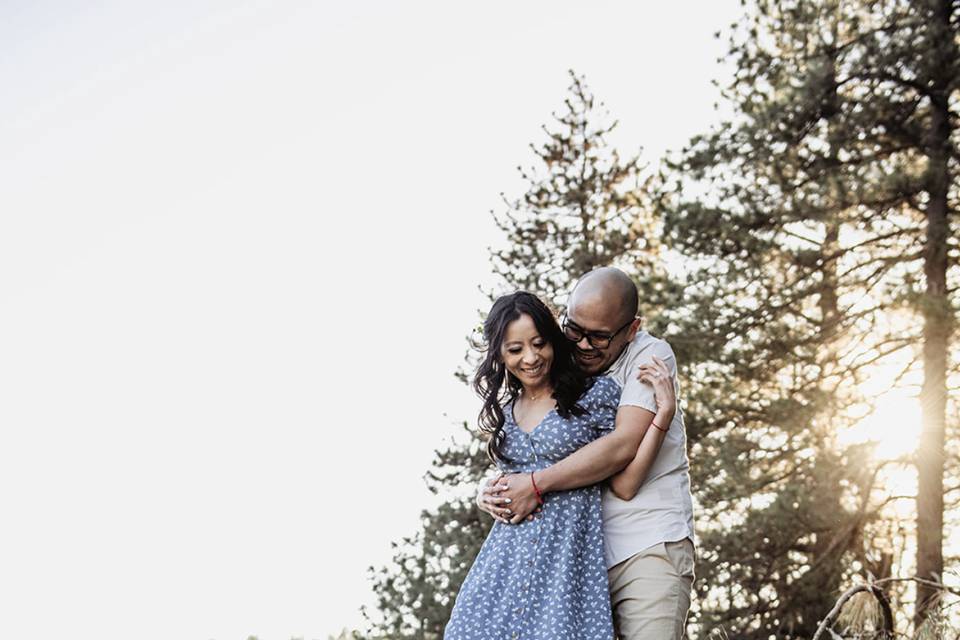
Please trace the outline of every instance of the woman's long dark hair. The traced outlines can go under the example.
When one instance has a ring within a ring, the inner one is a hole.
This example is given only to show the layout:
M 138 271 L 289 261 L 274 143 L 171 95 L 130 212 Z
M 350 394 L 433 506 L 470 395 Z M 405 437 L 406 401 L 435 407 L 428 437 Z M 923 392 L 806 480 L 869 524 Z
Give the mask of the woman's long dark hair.
M 501 354 L 501 350 L 507 326 L 524 314 L 530 316 L 540 336 L 553 347 L 554 356 L 549 374 L 558 415 L 565 418 L 586 413 L 576 402 L 589 387 L 588 380 L 575 361 L 573 345 L 564 335 L 551 311 L 538 297 L 526 291 L 520 291 L 498 298 L 493 304 L 483 325 L 484 357 L 475 374 L 473 384 L 475 390 L 484 402 L 479 415 L 479 428 L 488 436 L 487 453 L 493 461 L 507 461 L 502 450 L 504 438 L 504 406 L 518 397 L 522 384 L 506 370 Z

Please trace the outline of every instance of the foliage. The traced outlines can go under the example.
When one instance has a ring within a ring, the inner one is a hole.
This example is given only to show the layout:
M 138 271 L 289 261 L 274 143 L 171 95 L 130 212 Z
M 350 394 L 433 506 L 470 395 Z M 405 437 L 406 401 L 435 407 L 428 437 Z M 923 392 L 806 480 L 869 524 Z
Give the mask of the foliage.
M 960 249 L 955 226 L 960 195 L 958 5 L 944 0 L 754 0 L 731 32 L 728 60 L 736 70 L 724 93 L 734 116 L 716 130 L 695 138 L 654 180 L 635 157 L 623 162 L 606 140 L 614 126 L 575 73 L 564 109 L 533 150 L 539 163 L 521 172 L 528 190 L 494 217 L 511 244 L 491 256 L 505 287 L 537 291 L 559 308 L 576 277 L 595 266 L 615 264 L 636 278 L 647 314 L 656 309 L 652 330 L 669 338 L 681 367 L 700 555 L 692 629 L 699 637 L 808 638 L 856 573 L 883 580 L 904 567 L 896 546 L 917 535 L 919 577 L 943 574 L 943 529 L 957 519 L 960 409 L 947 390 L 960 388 L 960 359 L 953 339 L 960 282 Z M 431 488 L 462 494 L 423 516 L 423 530 L 399 544 L 393 564 L 373 574 L 381 619 L 372 630 L 390 638 L 436 638 L 441 634 L 454 596 L 490 524 L 474 508 L 470 493 L 486 467 L 477 441 L 438 452 Z M 915 464 L 920 477 L 915 528 L 890 517 L 889 506 L 903 499 L 884 488 L 886 468 L 905 461 L 876 461 L 867 444 L 846 445 L 838 435 L 858 421 L 871 402 L 867 382 L 880 370 L 891 371 L 892 385 L 919 374 L 924 408 L 923 434 Z M 913 596 L 901 583 L 890 581 L 883 587 L 898 611 Z M 943 612 L 920 606 L 914 624 L 925 634 L 931 627 Z M 662 264 L 681 264 L 682 279 L 667 278 Z M 921 582 L 921 602 L 931 593 Z
M 583 78 L 570 71 L 571 82 L 563 114 L 555 116 L 555 127 L 544 127 L 547 140 L 539 146 L 531 145 L 540 164 L 520 173 L 529 184 L 525 196 L 508 202 L 509 210 L 496 217 L 511 246 L 492 253 L 492 261 L 505 289 L 525 289 L 537 293 L 558 308 L 578 276 L 592 267 L 615 263 L 631 273 L 643 273 L 651 291 L 670 292 L 666 279 L 651 265 L 653 222 L 644 204 L 649 200 L 640 177 L 641 167 L 636 158 L 623 162 L 605 138 L 615 128 L 587 88 Z M 369 615 L 373 631 L 395 638 L 440 638 L 458 589 L 493 521 L 474 506 L 473 492 L 489 466 L 476 436 L 465 445 L 454 444 L 439 452 L 428 477 L 431 491 L 456 496 L 433 511 L 423 511 L 421 531 L 395 545 L 397 551 L 390 566 L 373 573 L 379 619 Z
M 569 71 L 571 81 L 562 113 L 552 113 L 553 126 L 542 125 L 546 140 L 530 146 L 538 161 L 534 167 L 517 168 L 527 185 L 526 193 L 515 199 L 504 198 L 507 209 L 501 213 L 491 212 L 509 243 L 508 247 L 492 252 L 491 259 L 494 270 L 506 288 L 530 290 L 560 309 L 577 278 L 595 267 L 613 265 L 658 284 L 650 293 L 666 288 L 666 281 L 658 268 L 658 226 L 651 201 L 652 177 L 644 177 L 645 168 L 637 156 L 623 160 L 607 139 L 617 126 L 602 103 L 598 103 L 581 76 Z
M 490 469 L 490 464 L 480 440 L 472 435 L 465 422 L 463 426 L 468 435 L 468 445 L 464 446 L 452 441 L 444 448 L 437 450 L 433 464 L 425 476 L 431 493 L 447 496 L 453 491 L 460 494 L 444 502 L 436 510 L 424 510 L 421 514 L 421 528 L 414 535 L 394 544 L 395 554 L 390 565 L 378 569 L 370 568 L 377 601 L 376 613 L 363 612 L 376 636 L 394 639 L 409 638 L 432 640 L 441 638 L 456 595 L 492 523 L 492 519 L 479 511 L 474 504 L 472 491 Z
M 698 518 L 704 524 L 699 623 L 705 631 L 723 624 L 737 638 L 809 637 L 852 570 L 882 575 L 890 570 L 889 549 L 873 533 L 884 527 L 882 506 L 893 497 L 882 493 L 866 450 L 841 446 L 835 435 L 856 420 L 865 377 L 883 365 L 924 370 L 925 434 L 920 452 L 919 512 L 933 512 L 920 522 L 920 573 L 943 572 L 935 557 L 942 539 L 942 519 L 943 435 L 946 393 L 942 387 L 957 292 L 944 286 L 949 275 L 956 283 L 956 245 L 945 223 L 945 175 L 956 195 L 956 154 L 940 114 L 943 99 L 957 90 L 956 11 L 949 3 L 854 2 L 834 0 L 774 2 L 759 0 L 732 31 L 729 59 L 737 68 L 725 95 L 736 115 L 714 132 L 695 138 L 671 169 L 676 190 L 666 202 L 665 220 L 670 243 L 694 264 L 677 339 L 688 345 L 693 483 L 703 508 Z

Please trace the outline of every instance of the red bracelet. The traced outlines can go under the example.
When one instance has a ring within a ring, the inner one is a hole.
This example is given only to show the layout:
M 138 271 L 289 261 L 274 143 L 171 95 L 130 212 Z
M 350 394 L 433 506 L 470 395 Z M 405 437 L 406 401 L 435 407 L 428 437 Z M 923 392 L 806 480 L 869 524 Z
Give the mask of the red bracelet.
M 544 503 L 543 496 L 541 492 L 537 486 L 534 479 L 534 475 L 535 471 L 530 473 L 531 480 L 539 505 L 543 505 Z
M 657 429 L 663 432 L 667 432 L 668 430 L 668 428 L 663 428 L 658 425 L 654 422 L 651 422 L 652 426 L 653 426 Z

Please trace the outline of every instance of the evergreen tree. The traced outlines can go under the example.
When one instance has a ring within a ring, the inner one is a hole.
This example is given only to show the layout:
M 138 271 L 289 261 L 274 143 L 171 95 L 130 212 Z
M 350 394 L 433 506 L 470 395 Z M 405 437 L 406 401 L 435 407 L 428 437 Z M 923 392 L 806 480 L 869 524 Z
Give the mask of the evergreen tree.
M 734 31 L 729 55 L 737 70 L 725 94 L 737 115 L 711 135 L 696 138 L 675 168 L 689 190 L 695 185 L 705 193 L 695 200 L 678 196 L 667 212 L 668 231 L 675 247 L 704 266 L 694 276 L 680 338 L 706 357 L 697 357 L 689 415 L 695 487 L 713 525 L 704 536 L 701 624 L 707 627 L 723 625 L 738 637 L 809 637 L 850 569 L 889 572 L 889 556 L 863 533 L 876 527 L 886 496 L 877 496 L 876 473 L 861 448 L 841 449 L 834 434 L 854 421 L 853 407 L 863 402 L 859 389 L 870 367 L 909 352 L 923 369 L 923 435 L 916 462 L 920 477 L 917 505 L 917 574 L 938 580 L 942 574 L 943 491 L 947 372 L 955 315 L 958 246 L 947 215 L 957 210 L 957 120 L 948 109 L 958 98 L 957 9 L 954 2 L 860 2 L 833 0 L 773 2 L 758 0 Z M 916 621 L 921 623 L 931 591 L 920 589 Z
M 594 267 L 614 264 L 639 277 L 652 293 L 644 301 L 649 304 L 653 297 L 670 293 L 665 279 L 652 265 L 652 230 L 655 226 L 648 209 L 647 184 L 640 179 L 642 168 L 636 157 L 624 163 L 606 139 L 616 126 L 587 89 L 584 79 L 570 71 L 571 83 L 563 114 L 555 116 L 555 127 L 544 127 L 546 142 L 531 146 L 541 163 L 520 173 L 529 185 L 524 197 L 507 201 L 508 211 L 494 216 L 510 242 L 509 247 L 492 253 L 491 260 L 505 290 L 527 289 L 560 308 L 577 277 Z M 378 613 L 367 616 L 374 632 L 388 638 L 440 639 L 458 590 L 493 521 L 475 507 L 473 491 L 491 469 L 480 440 L 474 436 L 466 446 L 454 444 L 438 453 L 427 480 L 432 492 L 454 496 L 434 511 L 423 511 L 420 531 L 396 545 L 397 552 L 390 565 L 372 573 Z
M 393 639 L 412 638 L 419 640 L 433 640 L 441 638 L 458 590 L 492 524 L 492 520 L 476 508 L 472 493 L 478 482 L 489 472 L 490 464 L 481 441 L 463 423 L 469 437 L 467 446 L 454 442 L 437 451 L 431 470 L 426 475 L 428 489 L 447 498 L 436 510 L 422 510 L 420 531 L 392 546 L 397 550 L 389 566 L 371 570 L 377 603 L 376 613 L 364 612 L 376 637 Z
M 506 288 L 525 289 L 538 294 L 559 310 L 575 282 L 583 274 L 599 266 L 615 265 L 632 275 L 644 278 L 651 288 L 648 304 L 656 304 L 650 296 L 662 291 L 666 283 L 658 267 L 658 225 L 652 214 L 651 177 L 644 177 L 644 166 L 637 155 L 624 160 L 607 139 L 617 126 L 603 104 L 596 101 L 582 77 L 570 70 L 570 84 L 562 112 L 552 114 L 553 126 L 542 125 L 546 140 L 530 146 L 538 161 L 534 166 L 517 169 L 528 186 L 523 196 L 515 199 L 505 199 L 506 211 L 491 213 L 510 244 L 506 248 L 492 252 L 492 266 Z

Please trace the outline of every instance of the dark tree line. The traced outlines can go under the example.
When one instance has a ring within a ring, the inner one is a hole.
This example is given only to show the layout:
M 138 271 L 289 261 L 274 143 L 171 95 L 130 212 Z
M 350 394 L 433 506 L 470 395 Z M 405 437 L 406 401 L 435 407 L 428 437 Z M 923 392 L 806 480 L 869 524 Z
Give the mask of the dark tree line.
M 636 157 L 623 160 L 606 141 L 615 124 L 575 73 L 563 109 L 544 130 L 545 141 L 532 146 L 537 164 L 521 171 L 529 189 L 495 217 L 512 244 L 491 257 L 504 289 L 527 288 L 560 305 L 576 277 L 595 266 L 612 264 L 625 269 L 638 282 L 652 330 L 671 340 L 681 365 L 700 551 L 696 599 L 689 629 L 699 638 L 721 629 L 734 638 L 810 638 L 840 593 L 858 576 L 882 578 L 907 571 L 927 580 L 914 593 L 895 582 L 884 583 L 896 610 L 911 611 L 915 629 L 939 612 L 934 585 L 957 560 L 944 557 L 943 542 L 960 498 L 957 402 L 960 362 L 955 335 L 960 267 L 956 212 L 960 193 L 958 3 L 946 1 L 756 1 L 728 34 L 735 76 L 722 89 L 734 117 L 664 161 L 655 179 Z M 374 574 L 380 618 L 374 633 L 391 638 L 439 638 L 459 585 L 491 521 L 473 508 L 471 489 L 488 469 L 477 442 L 440 451 L 430 480 L 437 489 L 460 491 L 460 497 L 423 516 L 424 529 L 399 545 L 394 564 Z M 877 367 L 894 367 L 921 377 L 922 430 L 915 457 L 898 461 L 876 461 L 865 444 L 845 445 L 839 435 L 857 421 L 869 399 L 862 389 Z M 894 464 L 913 465 L 918 475 L 915 523 L 892 518 L 890 505 L 903 499 L 884 486 L 885 469 Z M 916 542 L 914 559 L 898 553 L 907 538 Z M 664 263 L 681 264 L 683 268 L 668 278 Z

